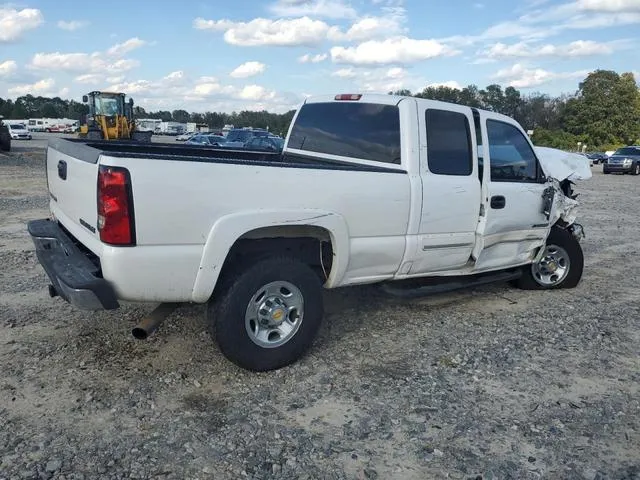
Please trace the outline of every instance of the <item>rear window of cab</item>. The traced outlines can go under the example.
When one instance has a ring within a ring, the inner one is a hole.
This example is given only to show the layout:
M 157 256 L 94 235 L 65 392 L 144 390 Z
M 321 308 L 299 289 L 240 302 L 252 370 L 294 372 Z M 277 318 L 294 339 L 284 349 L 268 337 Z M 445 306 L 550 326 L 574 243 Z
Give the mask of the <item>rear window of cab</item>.
M 302 106 L 295 121 L 288 144 L 289 148 L 319 153 L 392 164 L 400 164 L 400 116 L 398 106 L 369 103 L 349 102 L 306 103 Z

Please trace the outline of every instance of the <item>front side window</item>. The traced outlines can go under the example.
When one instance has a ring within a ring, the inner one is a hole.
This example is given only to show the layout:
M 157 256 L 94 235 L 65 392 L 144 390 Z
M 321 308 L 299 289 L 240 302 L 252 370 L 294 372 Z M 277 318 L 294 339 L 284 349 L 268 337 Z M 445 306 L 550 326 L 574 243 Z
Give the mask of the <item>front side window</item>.
M 427 150 L 429 171 L 435 174 L 465 176 L 470 175 L 473 170 L 473 161 L 469 123 L 467 117 L 462 113 L 444 110 L 428 109 L 425 113 L 425 117 L 427 133 Z
M 498 182 L 538 182 L 538 163 L 532 148 L 523 135 L 515 126 L 504 122 L 493 120 L 487 120 L 487 130 L 490 156 L 491 172 L 491 180 Z
M 303 105 L 297 117 L 291 133 L 288 145 L 289 148 L 392 164 L 401 164 L 400 141 L 400 120 L 398 107 L 394 105 L 337 101 L 324 103 L 309 103 Z

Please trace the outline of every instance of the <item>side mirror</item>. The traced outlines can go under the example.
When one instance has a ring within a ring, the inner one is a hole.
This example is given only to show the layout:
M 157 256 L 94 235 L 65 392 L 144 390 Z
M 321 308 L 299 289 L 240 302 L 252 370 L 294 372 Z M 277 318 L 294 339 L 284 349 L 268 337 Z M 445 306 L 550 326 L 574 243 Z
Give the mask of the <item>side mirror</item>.
M 87 95 L 83 95 L 82 99 L 83 103 L 88 103 L 88 97 Z
M 129 98 L 129 105 L 132 106 L 133 106 L 134 102 L 132 98 Z

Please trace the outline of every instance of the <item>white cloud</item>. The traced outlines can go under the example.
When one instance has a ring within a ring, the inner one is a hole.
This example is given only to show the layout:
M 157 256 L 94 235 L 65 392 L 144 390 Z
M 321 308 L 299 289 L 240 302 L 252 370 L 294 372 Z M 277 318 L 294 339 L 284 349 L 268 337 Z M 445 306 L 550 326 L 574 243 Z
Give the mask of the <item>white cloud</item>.
M 578 0 L 577 3 L 580 9 L 590 11 L 619 12 L 632 12 L 630 11 L 640 12 L 640 1 L 636 0 Z
M 109 55 L 116 56 L 121 56 L 126 54 L 133 50 L 141 47 L 147 44 L 147 42 L 138 38 L 139 37 L 134 37 L 129 39 L 124 42 L 117 44 L 108 49 L 107 52 Z
M 357 77 L 357 74 L 354 68 L 348 67 L 350 68 L 345 68 L 337 70 L 331 73 L 331 76 L 342 78 L 353 78 Z
M 264 72 L 267 66 L 263 63 L 255 61 L 250 61 L 244 63 L 240 65 L 232 71 L 229 75 L 234 78 L 247 78 L 258 75 Z
M 38 53 L 34 55 L 29 66 L 33 69 L 74 72 L 101 73 L 117 73 L 133 69 L 139 65 L 138 61 L 130 59 L 119 59 L 117 60 L 105 59 L 102 54 L 97 52 L 92 54 L 82 53 L 69 53 L 65 54 L 58 52 L 52 53 Z
M 280 19 L 274 20 L 262 18 L 256 18 L 248 22 L 234 22 L 227 20 L 220 20 L 216 21 L 197 18 L 194 22 L 194 28 L 203 30 L 224 31 L 224 40 L 229 44 L 241 46 L 315 46 L 326 38 L 329 27 L 325 22 L 304 16 L 299 18 L 291 19 Z
M 349 5 L 341 0 L 279 0 L 268 8 L 274 15 L 284 17 L 312 16 L 336 19 L 349 18 L 356 18 L 357 12 Z
M 98 84 L 102 80 L 103 76 L 99 74 L 84 74 L 78 76 L 74 78 L 75 83 L 86 84 L 90 84 L 94 85 Z
M 612 43 L 600 43 L 593 41 L 578 40 L 565 45 L 554 45 L 550 44 L 542 45 L 534 43 L 524 42 L 520 42 L 509 45 L 502 43 L 497 43 L 493 45 L 485 52 L 483 56 L 488 59 L 520 58 L 537 57 L 576 57 L 598 55 L 604 55 L 612 53 L 614 50 Z
M 244 87 L 238 92 L 237 96 L 241 99 L 245 100 L 258 101 L 273 100 L 276 96 L 276 92 L 268 90 L 264 87 L 257 85 L 249 85 Z
M 524 65 L 518 63 L 509 68 L 500 70 L 492 76 L 496 80 L 509 83 L 507 85 L 517 88 L 525 88 L 537 86 L 558 79 L 581 78 L 585 77 L 590 72 L 586 70 L 571 72 L 562 72 L 558 73 L 549 71 L 539 68 L 528 68 Z
M 385 38 L 400 33 L 402 29 L 398 20 L 392 17 L 365 17 L 352 24 L 350 28 L 344 33 L 337 27 L 331 27 L 328 33 L 329 39 L 335 41 L 364 41 L 379 38 Z
M 306 54 L 299 57 L 298 60 L 301 63 L 319 63 L 327 59 L 329 55 L 325 54 L 318 54 L 314 55 L 308 54 Z
M 184 71 L 179 70 L 181 71 L 175 71 L 170 73 L 163 78 L 163 80 L 164 80 L 171 83 L 181 82 L 185 77 Z
M 431 83 L 426 86 L 429 87 L 436 88 L 440 87 L 444 87 L 452 89 L 461 90 L 464 88 L 456 81 L 452 80 L 452 81 L 441 82 Z
M 32 30 L 38 27 L 44 22 L 44 18 L 40 10 L 36 9 L 27 8 L 20 10 L 12 8 L 0 6 L 0 43 L 5 42 L 12 42 L 21 38 L 25 32 Z
M 89 22 L 85 21 L 81 21 L 75 20 L 67 21 L 61 20 L 57 22 L 58 28 L 68 31 L 74 31 L 85 27 L 89 25 Z
M 458 54 L 459 52 L 436 40 L 418 40 L 405 37 L 395 37 L 379 41 L 373 40 L 362 43 L 354 47 L 344 47 L 338 46 L 331 48 L 332 60 L 336 63 L 359 65 L 378 65 L 408 63 L 416 62 L 442 56 L 450 56 Z
M 358 91 L 373 92 L 380 92 L 384 93 L 404 89 L 415 90 L 422 89 L 425 83 L 424 79 L 411 75 L 408 70 L 400 67 L 367 69 L 349 67 L 334 71 L 331 75 L 342 79 L 346 81 L 353 81 Z
M 17 63 L 12 60 L 8 60 L 1 63 L 0 64 L 0 77 L 7 77 L 11 75 L 17 71 Z
M 24 84 L 8 89 L 8 92 L 16 96 L 20 96 L 30 94 L 48 96 L 53 96 L 51 90 L 55 85 L 55 80 L 51 78 L 47 78 L 38 81 L 32 84 Z

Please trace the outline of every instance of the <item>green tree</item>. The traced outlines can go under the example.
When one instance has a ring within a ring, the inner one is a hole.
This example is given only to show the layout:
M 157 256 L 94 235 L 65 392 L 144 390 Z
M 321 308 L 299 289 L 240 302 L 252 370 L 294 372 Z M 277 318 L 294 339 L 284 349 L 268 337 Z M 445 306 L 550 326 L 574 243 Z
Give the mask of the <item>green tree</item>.
M 190 116 L 189 112 L 179 109 L 181 110 L 174 110 L 172 113 L 172 117 L 173 121 L 184 123 L 186 123 L 190 121 Z
M 616 144 L 625 144 L 632 143 L 640 137 L 640 93 L 636 84 L 633 74 L 627 73 L 620 75 L 614 71 L 598 70 L 589 74 L 584 81 L 580 83 L 577 95 L 567 101 L 563 119 L 566 130 L 576 135 L 584 135 L 588 145 L 598 146 Z

